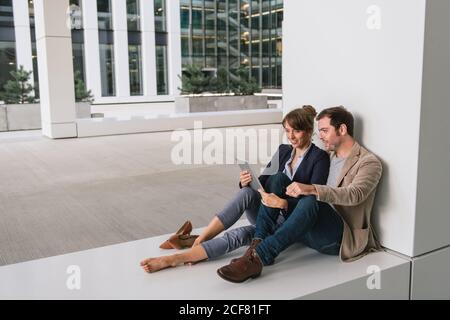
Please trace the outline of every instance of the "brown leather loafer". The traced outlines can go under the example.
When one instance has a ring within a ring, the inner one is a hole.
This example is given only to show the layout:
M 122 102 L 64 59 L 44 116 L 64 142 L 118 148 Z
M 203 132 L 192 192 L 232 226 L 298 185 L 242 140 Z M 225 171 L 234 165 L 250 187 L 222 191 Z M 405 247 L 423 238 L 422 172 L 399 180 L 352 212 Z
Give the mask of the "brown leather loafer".
M 173 236 L 164 242 L 159 246 L 159 248 L 164 249 L 173 249 L 174 247 L 170 244 L 169 240 L 173 237 L 179 235 L 189 235 L 192 230 L 192 225 L 191 221 L 187 220 L 182 226 Z
M 198 236 L 199 235 L 192 235 L 186 234 L 188 235 L 173 235 L 168 241 L 172 248 L 180 250 L 180 249 L 191 248 L 193 244 Z

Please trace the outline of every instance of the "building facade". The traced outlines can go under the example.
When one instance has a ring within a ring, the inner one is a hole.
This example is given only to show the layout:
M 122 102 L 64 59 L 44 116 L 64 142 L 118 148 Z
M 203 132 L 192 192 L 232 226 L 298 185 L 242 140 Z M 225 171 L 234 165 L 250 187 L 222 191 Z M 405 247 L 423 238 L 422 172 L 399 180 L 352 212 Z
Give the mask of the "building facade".
M 200 65 L 206 70 L 216 71 L 220 68 L 224 68 L 234 75 L 239 67 L 245 67 L 248 71 L 250 76 L 254 77 L 262 88 L 281 88 L 282 27 L 283 15 L 283 0 L 259 0 L 255 1 L 245 0 L 180 0 L 181 26 L 181 42 L 182 62 L 183 66 L 190 64 Z
M 93 95 L 96 103 L 121 103 L 170 101 L 178 94 L 180 85 L 179 76 L 182 72 L 182 66 L 188 64 L 199 64 L 206 70 L 215 72 L 222 67 L 230 71 L 231 76 L 240 65 L 248 69 L 250 75 L 256 78 L 263 88 L 281 88 L 281 41 L 282 1 L 278 0 L 265 1 L 221 0 L 214 1 L 171 0 L 71 0 L 67 11 L 67 26 L 71 29 L 74 73 L 83 80 Z M 11 77 L 9 72 L 21 66 L 32 73 L 32 81 L 35 87 L 35 94 L 39 99 L 38 70 L 33 0 L 0 0 L 0 89 Z

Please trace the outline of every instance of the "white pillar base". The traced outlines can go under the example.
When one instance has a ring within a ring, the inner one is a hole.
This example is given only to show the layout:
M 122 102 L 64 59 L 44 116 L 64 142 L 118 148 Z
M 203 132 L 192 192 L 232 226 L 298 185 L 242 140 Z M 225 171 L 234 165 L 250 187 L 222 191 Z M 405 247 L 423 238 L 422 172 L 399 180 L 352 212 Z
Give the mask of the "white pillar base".
M 74 138 L 78 137 L 77 128 L 77 124 L 75 123 L 47 123 L 43 122 L 42 125 L 43 125 L 42 130 L 43 135 L 53 139 L 70 138 Z

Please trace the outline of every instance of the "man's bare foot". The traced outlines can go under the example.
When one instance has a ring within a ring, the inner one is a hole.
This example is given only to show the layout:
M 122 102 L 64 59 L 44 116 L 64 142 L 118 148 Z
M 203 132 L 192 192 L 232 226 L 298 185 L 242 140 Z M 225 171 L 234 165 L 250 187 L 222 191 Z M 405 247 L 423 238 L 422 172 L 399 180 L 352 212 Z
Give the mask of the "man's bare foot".
M 174 257 L 170 256 L 161 256 L 163 257 L 150 258 L 143 260 L 140 264 L 143 269 L 148 273 L 152 273 L 164 269 L 171 267 L 176 267 L 176 265 Z

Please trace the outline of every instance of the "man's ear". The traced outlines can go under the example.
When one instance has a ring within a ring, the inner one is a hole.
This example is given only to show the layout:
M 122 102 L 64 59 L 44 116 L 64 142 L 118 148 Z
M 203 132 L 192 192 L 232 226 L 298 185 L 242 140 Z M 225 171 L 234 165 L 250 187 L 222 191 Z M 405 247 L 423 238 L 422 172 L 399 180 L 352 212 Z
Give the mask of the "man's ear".
M 346 124 L 341 124 L 339 128 L 339 132 L 341 136 L 349 134 L 348 133 Z

